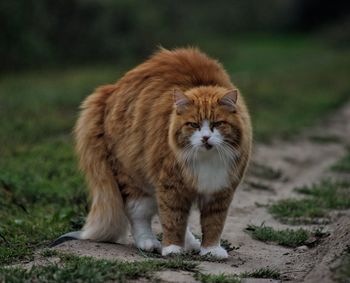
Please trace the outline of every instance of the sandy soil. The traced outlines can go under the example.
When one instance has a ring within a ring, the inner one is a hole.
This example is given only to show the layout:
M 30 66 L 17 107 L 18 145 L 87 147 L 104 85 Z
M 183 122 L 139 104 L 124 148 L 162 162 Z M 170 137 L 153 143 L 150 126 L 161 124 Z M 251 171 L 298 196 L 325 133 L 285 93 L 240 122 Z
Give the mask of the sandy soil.
M 299 197 L 292 189 L 298 186 L 310 184 L 319 181 L 327 176 L 338 177 L 329 171 L 329 167 L 345 153 L 346 146 L 350 144 L 350 104 L 347 104 L 328 119 L 321 122 L 319 126 L 309 130 L 288 141 L 276 140 L 269 144 L 259 144 L 255 146 L 252 165 L 245 181 L 237 191 L 225 227 L 223 238 L 231 242 L 236 249 L 230 252 L 230 258 L 224 263 L 201 261 L 199 266 L 202 272 L 235 274 L 245 271 L 251 271 L 258 268 L 269 267 L 279 270 L 283 276 L 283 280 L 290 280 L 294 282 L 332 282 L 332 275 L 330 270 L 336 259 L 350 242 L 350 211 L 332 212 L 330 223 L 322 226 L 332 234 L 315 247 L 311 248 L 304 246 L 293 249 L 271 244 L 264 243 L 253 239 L 244 230 L 248 224 L 260 225 L 261 223 L 277 228 L 291 227 L 277 221 L 267 212 L 266 205 L 283 198 L 292 197 Z M 141 253 L 130 244 L 125 246 L 84 241 L 70 241 L 57 246 L 58 250 L 71 252 L 75 254 L 93 256 L 99 258 L 129 260 L 141 260 L 145 258 Z M 167 271 L 157 273 L 157 277 L 164 282 L 196 282 L 191 275 L 185 272 Z M 255 164 L 262 164 L 278 170 L 282 173 L 280 177 L 272 180 L 267 179 L 254 173 Z M 329 137 L 337 137 L 336 141 L 324 143 L 312 141 L 314 136 Z M 198 216 L 195 212 L 191 217 L 191 224 L 195 232 L 199 233 Z M 153 225 L 156 231 L 160 230 L 159 223 L 156 218 Z M 253 280 L 250 282 L 273 282 L 270 280 Z M 309 226 L 302 227 L 312 230 L 318 225 Z M 262 189 L 256 184 L 264 185 Z

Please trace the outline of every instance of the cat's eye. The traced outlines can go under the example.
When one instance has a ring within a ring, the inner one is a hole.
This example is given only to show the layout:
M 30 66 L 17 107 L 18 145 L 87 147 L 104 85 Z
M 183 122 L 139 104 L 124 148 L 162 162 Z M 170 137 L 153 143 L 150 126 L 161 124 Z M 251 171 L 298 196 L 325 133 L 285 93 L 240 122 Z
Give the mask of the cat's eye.
M 224 121 L 217 121 L 212 123 L 212 127 L 218 127 L 224 124 L 226 122 Z
M 187 122 L 186 125 L 191 127 L 194 128 L 199 128 L 200 127 L 198 123 L 191 122 Z

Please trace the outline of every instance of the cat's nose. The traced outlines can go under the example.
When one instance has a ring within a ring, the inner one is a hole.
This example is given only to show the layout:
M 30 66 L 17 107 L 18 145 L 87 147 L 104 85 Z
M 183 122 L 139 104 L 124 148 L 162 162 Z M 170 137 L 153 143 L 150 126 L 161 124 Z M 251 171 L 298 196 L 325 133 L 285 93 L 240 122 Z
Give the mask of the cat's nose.
M 210 137 L 208 136 L 203 136 L 202 138 L 202 142 L 205 143 L 207 143 Z

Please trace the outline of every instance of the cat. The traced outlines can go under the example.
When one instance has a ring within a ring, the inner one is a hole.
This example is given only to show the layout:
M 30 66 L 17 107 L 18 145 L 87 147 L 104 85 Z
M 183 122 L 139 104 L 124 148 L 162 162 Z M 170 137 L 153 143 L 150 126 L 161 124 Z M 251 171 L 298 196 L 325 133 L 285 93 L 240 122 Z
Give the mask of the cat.
M 202 255 L 209 254 L 218 258 L 228 258 L 228 253 L 220 245 L 220 239 L 224 224 L 235 190 L 243 178 L 250 156 L 252 140 L 252 130 L 249 114 L 243 98 L 219 62 L 210 58 L 195 47 L 171 50 L 161 49 L 145 62 L 128 72 L 117 83 L 100 87 L 83 102 L 80 115 L 75 128 L 76 147 L 80 160 L 80 166 L 86 177 L 91 194 L 92 202 L 90 211 L 82 231 L 67 234 L 68 237 L 98 241 L 125 243 L 129 222 L 136 247 L 146 251 L 159 251 L 164 256 L 194 249 Z M 199 207 L 202 232 L 202 241 L 197 240 L 187 227 L 190 208 L 195 204 Z M 163 235 L 161 244 L 152 232 L 151 221 L 155 214 L 159 214 Z

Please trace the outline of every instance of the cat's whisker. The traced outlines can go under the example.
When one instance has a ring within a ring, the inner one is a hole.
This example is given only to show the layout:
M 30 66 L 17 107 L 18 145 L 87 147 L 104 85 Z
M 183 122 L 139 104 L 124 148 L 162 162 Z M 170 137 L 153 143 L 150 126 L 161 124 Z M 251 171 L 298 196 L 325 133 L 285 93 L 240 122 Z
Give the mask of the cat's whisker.
M 228 142 L 227 140 L 223 140 L 223 144 L 224 143 L 229 147 L 236 149 L 237 149 L 240 147 L 240 143 L 239 145 L 236 141 L 232 141 Z
M 227 162 L 226 163 L 226 158 L 225 153 L 224 153 L 222 148 L 220 144 L 216 144 L 215 147 L 215 148 L 217 151 L 219 155 L 221 161 L 226 164 Z
M 235 153 L 232 149 L 225 146 L 220 146 L 220 148 L 224 153 L 225 159 L 226 157 L 226 162 L 233 165 L 235 168 L 236 166 L 236 162 L 237 156 L 236 151 Z
M 235 168 L 235 159 L 233 158 L 231 153 L 227 151 L 228 150 L 224 148 L 226 147 L 221 147 L 221 150 L 225 153 L 223 153 L 225 157 L 225 161 L 227 165 L 228 163 L 231 167 L 232 164 Z
M 238 156 L 239 154 L 239 150 L 227 142 L 225 141 L 223 141 L 223 145 L 226 147 L 224 148 L 232 152 L 233 155 Z
M 213 137 L 212 140 L 213 143 L 219 155 L 221 160 L 222 160 L 222 162 L 226 163 L 226 158 L 227 160 L 226 153 L 223 151 L 221 143 L 222 141 L 221 139 Z

